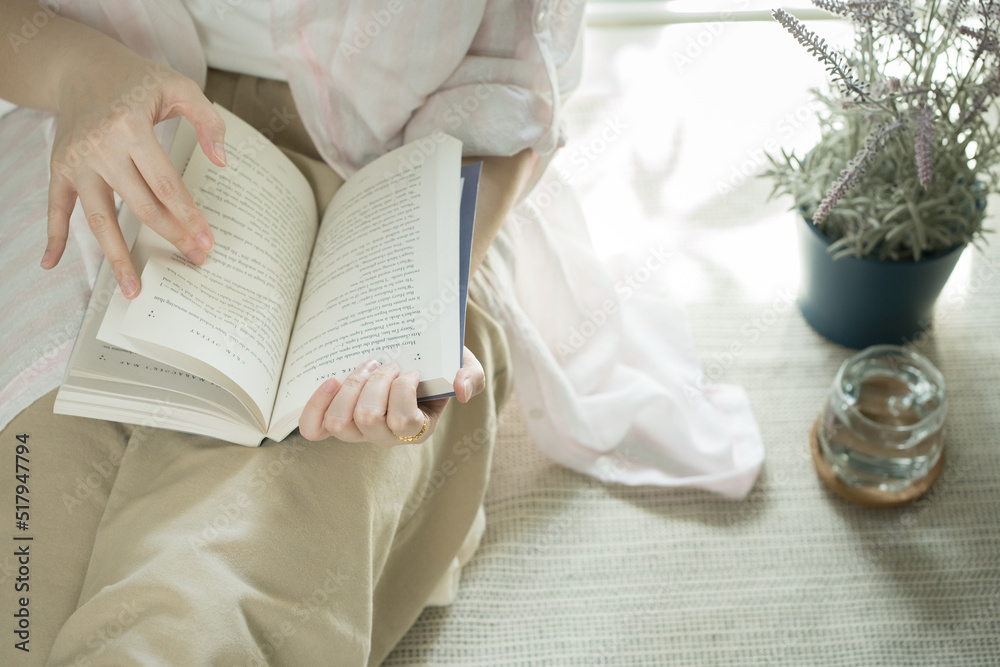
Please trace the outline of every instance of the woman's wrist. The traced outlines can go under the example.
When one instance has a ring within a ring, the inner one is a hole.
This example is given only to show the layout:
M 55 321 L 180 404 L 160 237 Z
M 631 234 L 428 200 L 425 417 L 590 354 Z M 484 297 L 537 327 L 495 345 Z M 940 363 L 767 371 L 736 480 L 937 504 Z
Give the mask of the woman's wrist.
M 0 33 L 20 37 L 0 58 L 0 97 L 21 106 L 49 111 L 59 112 L 62 100 L 73 94 L 86 95 L 95 76 L 112 77 L 123 61 L 138 56 L 128 48 L 104 34 L 78 22 L 54 14 L 48 9 L 30 0 L 4 0 L 0 7 Z M 33 30 L 26 32 L 26 25 L 32 26 Z M 45 16 L 44 22 L 38 17 L 39 13 Z
M 81 100 L 99 100 L 101 88 L 115 88 L 146 60 L 124 45 L 98 31 L 78 23 L 64 19 L 65 26 L 60 26 L 65 38 L 62 42 L 64 46 L 52 65 L 55 88 L 52 110 L 60 112 L 72 107 Z

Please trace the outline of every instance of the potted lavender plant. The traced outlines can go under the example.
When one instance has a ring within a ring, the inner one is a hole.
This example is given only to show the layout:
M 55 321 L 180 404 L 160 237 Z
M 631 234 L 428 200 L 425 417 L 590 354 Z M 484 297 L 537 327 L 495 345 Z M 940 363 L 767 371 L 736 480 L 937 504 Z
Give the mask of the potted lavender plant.
M 832 89 L 816 93 L 824 104 L 820 142 L 802 158 L 783 152 L 780 157 L 770 155 L 774 194 L 791 194 L 802 219 L 799 232 L 804 271 L 798 304 L 810 325 L 827 339 L 852 347 L 909 341 L 930 324 L 933 306 L 966 245 L 982 242 L 986 196 L 996 190 L 1000 147 L 994 113 L 1000 88 L 1000 7 L 996 0 L 930 0 L 919 5 L 904 0 L 813 0 L 814 5 L 853 22 L 856 36 L 853 49 L 841 55 L 789 13 L 779 9 L 771 15 L 828 69 Z

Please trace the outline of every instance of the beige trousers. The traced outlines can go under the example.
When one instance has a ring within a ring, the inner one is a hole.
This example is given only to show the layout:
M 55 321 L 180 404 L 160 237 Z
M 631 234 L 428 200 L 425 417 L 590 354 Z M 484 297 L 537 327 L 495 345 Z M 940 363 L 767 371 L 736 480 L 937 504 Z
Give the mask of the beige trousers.
M 510 391 L 509 355 L 500 326 L 473 303 L 469 303 L 465 342 L 483 364 L 488 378 L 486 390 L 464 406 L 452 400 L 429 442 L 383 450 L 364 443 L 308 442 L 295 432 L 284 441 L 252 449 L 208 438 L 152 428 L 52 414 L 54 391 L 25 410 L 0 434 L 0 499 L 28 506 L 27 530 L 18 530 L 9 512 L 0 564 L 0 611 L 4 618 L 0 660 L 2 665 L 378 665 L 414 622 L 469 531 L 486 489 L 499 406 Z M 267 133 L 287 151 L 313 184 L 322 209 L 341 180 L 317 157 L 284 84 L 210 71 L 208 95 Z M 17 461 L 30 470 L 22 502 L 15 499 Z M 20 462 L 15 458 L 20 434 L 26 442 Z M 14 647 L 27 636 L 29 653 Z

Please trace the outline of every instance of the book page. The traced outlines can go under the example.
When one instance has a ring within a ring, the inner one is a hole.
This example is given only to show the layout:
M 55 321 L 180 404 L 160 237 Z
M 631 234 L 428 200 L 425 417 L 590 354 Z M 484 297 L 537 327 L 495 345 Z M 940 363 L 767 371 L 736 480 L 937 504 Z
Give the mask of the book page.
M 234 424 L 241 424 L 244 444 L 258 444 L 263 435 L 252 414 L 231 392 L 201 377 L 99 340 L 97 334 L 118 286 L 106 259 L 101 266 L 76 343 L 54 406 L 54 412 L 61 414 L 75 414 L 134 423 L 163 423 L 168 411 L 178 420 L 187 419 L 192 413 L 212 410 L 218 423 L 229 424 L 223 433 L 231 440 L 234 435 Z M 187 123 L 181 123 L 171 144 L 170 159 L 181 173 L 198 145 L 193 128 Z M 142 225 L 126 204 L 119 213 L 119 222 L 127 242 L 131 247 Z M 117 395 L 121 395 L 131 408 L 110 408 Z M 117 292 L 127 308 L 128 301 Z M 252 439 L 256 430 L 256 443 Z
M 330 204 L 319 231 L 288 352 L 275 415 L 301 409 L 326 377 L 343 378 L 363 361 L 372 357 L 398 362 L 403 369 L 418 369 L 422 378 L 438 378 L 444 367 L 454 367 L 449 382 L 458 368 L 460 354 L 458 257 L 460 180 L 459 173 L 461 143 L 445 135 L 431 150 L 420 144 L 407 145 L 371 163 L 342 186 Z
M 88 380 L 113 381 L 118 382 L 122 391 L 133 397 L 143 396 L 146 387 L 196 398 L 198 402 L 248 424 L 256 424 L 258 420 L 230 391 L 202 377 L 105 342 L 96 339 L 101 320 L 110 300 L 107 296 L 113 293 L 116 283 L 109 265 L 104 263 L 95 286 L 95 291 L 84 320 L 63 385 L 89 385 Z M 124 207 L 120 219 L 124 225 L 129 218 L 138 224 L 137 217 Z
M 141 294 L 129 304 L 118 326 L 119 339 L 108 333 L 107 340 L 122 346 L 161 362 L 179 366 L 219 384 L 251 402 L 263 424 L 268 423 L 316 228 L 315 198 L 307 181 L 282 152 L 246 123 L 221 107 L 217 107 L 227 123 L 226 144 L 228 167 L 218 168 L 196 149 L 183 178 L 186 185 L 212 227 L 217 242 L 203 266 L 195 266 L 156 233 L 144 227 L 136 243 L 146 254 Z

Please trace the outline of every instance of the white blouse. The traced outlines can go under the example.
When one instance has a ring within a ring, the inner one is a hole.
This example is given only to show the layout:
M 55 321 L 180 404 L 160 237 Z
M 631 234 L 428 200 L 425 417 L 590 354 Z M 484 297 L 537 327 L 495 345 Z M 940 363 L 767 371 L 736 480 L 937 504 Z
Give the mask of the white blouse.
M 183 0 L 185 6 L 193 19 L 208 67 L 273 79 L 288 80 L 278 61 L 271 33 L 271 6 L 269 0 Z

